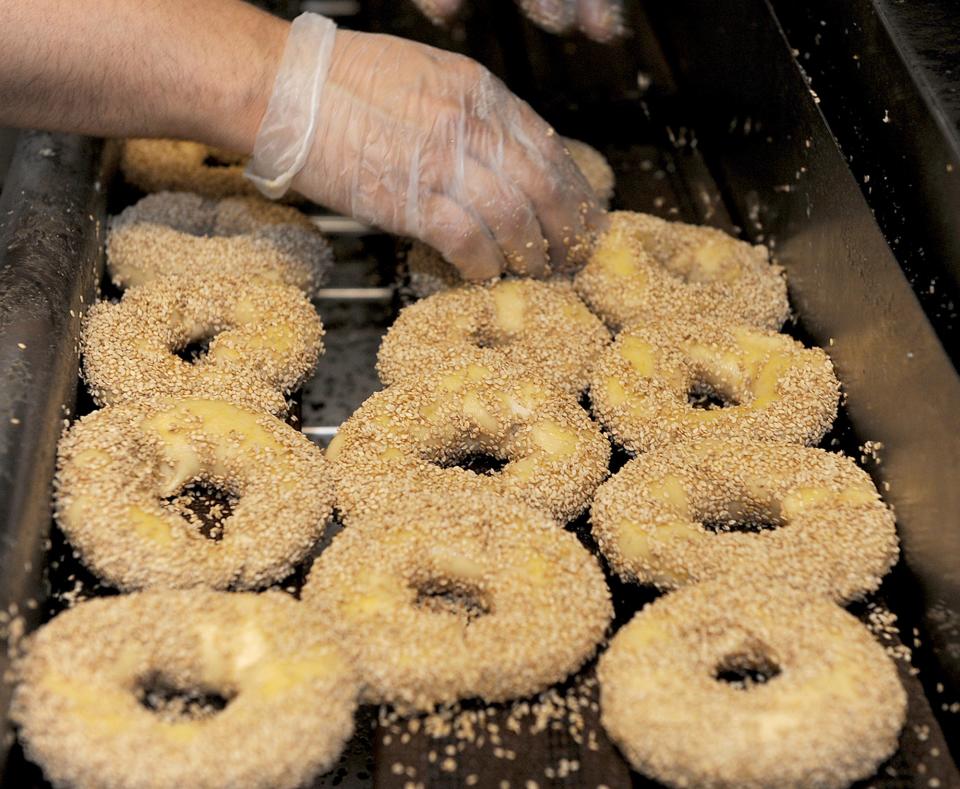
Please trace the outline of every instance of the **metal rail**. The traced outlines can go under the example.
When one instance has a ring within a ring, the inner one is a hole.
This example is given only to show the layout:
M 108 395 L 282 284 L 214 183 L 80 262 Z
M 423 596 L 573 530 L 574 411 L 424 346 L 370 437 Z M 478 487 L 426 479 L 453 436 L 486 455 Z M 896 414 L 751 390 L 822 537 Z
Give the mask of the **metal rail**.
M 51 483 L 57 441 L 65 418 L 70 414 L 77 391 L 79 327 L 82 313 L 93 301 L 101 267 L 106 210 L 104 192 L 104 143 L 83 137 L 27 131 L 20 136 L 0 200 L 0 613 L 0 628 L 11 638 L 29 628 L 38 614 L 44 546 L 50 524 Z M 6 682 L 0 683 L 0 715 L 5 721 L 11 690 Z M 4 736 L 0 748 L 0 772 L 5 762 L 9 738 Z M 8 649 L 0 649 L 0 675 L 7 670 Z

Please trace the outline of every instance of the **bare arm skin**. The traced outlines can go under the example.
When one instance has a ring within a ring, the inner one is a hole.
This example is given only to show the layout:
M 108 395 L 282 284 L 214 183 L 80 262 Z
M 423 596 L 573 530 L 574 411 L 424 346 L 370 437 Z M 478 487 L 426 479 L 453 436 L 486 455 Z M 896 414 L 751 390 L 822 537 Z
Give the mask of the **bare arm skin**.
M 55 0 L 0 0 L 0 125 L 41 128 L 103 136 L 155 136 L 194 139 L 241 152 L 249 152 L 268 100 L 289 24 L 238 0 L 147 0 L 85 0 L 81 3 L 66 3 Z

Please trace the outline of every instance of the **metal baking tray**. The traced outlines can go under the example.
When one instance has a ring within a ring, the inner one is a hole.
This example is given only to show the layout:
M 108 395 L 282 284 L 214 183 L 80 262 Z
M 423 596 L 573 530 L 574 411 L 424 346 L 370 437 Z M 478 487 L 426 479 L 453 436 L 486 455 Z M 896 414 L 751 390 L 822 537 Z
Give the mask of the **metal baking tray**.
M 395 4 L 370 0 L 345 22 L 365 29 L 394 31 L 479 55 L 566 134 L 584 139 L 606 154 L 618 176 L 616 206 L 717 226 L 769 244 L 788 271 L 792 300 L 800 319 L 786 330 L 831 352 L 847 395 L 847 407 L 824 444 L 858 457 L 864 440 L 883 442 L 879 463 L 871 456 L 864 462 L 897 510 L 905 557 L 870 603 L 897 613 L 900 633 L 886 634 L 887 644 L 914 646 L 914 664 L 898 661 L 911 703 L 899 750 L 864 787 L 960 786 L 952 753 L 960 659 L 960 584 L 956 576 L 960 503 L 955 483 L 958 377 L 938 337 L 886 242 L 838 149 L 769 6 L 765 2 L 717 3 L 707 9 L 689 0 L 631 10 L 632 39 L 612 51 L 579 41 L 551 39 L 533 30 L 504 1 L 447 33 L 437 32 Z M 114 174 L 115 147 L 76 137 L 24 133 L 0 203 L 0 429 L 0 590 L 6 628 L 28 629 L 62 609 L 65 595 L 109 594 L 78 564 L 48 515 L 53 454 L 63 419 L 92 408 L 77 380 L 76 340 L 80 313 L 90 302 L 101 271 L 104 219 L 136 197 Z M 570 733 L 571 715 L 555 715 L 540 733 L 506 731 L 507 707 L 465 707 L 498 723 L 511 759 L 494 753 L 494 744 L 431 736 L 362 708 L 355 735 L 336 768 L 315 786 L 530 786 L 653 786 L 632 772 L 599 726 L 594 690 L 586 692 L 582 738 Z M 378 385 L 373 365 L 380 338 L 406 299 L 401 243 L 351 222 L 318 214 L 316 220 L 331 235 L 339 263 L 317 303 L 327 329 L 325 356 L 299 398 L 301 428 L 321 445 Z M 3 786 L 45 787 L 42 776 L 13 745 L 4 774 Z M 653 596 L 648 591 L 620 584 L 611 577 L 618 626 Z M 583 518 L 570 526 L 590 548 L 589 528 Z M 446 749 L 453 749 L 457 770 L 444 769 Z M 875 607 L 861 603 L 852 609 L 867 619 Z M 573 695 L 570 681 L 557 693 Z

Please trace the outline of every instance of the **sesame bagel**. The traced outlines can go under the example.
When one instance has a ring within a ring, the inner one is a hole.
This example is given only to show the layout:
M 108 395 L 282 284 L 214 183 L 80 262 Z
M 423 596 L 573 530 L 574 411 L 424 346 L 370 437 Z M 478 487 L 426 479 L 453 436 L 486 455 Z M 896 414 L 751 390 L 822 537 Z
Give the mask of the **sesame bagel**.
M 614 194 L 616 181 L 614 171 L 605 157 L 597 150 L 583 141 L 570 138 L 563 138 L 563 142 L 575 164 L 584 176 L 599 201 L 604 208 L 608 208 Z
M 323 454 L 306 437 L 271 415 L 214 400 L 182 400 L 161 405 L 128 404 L 99 409 L 75 423 L 59 444 L 55 507 L 57 521 L 84 563 L 107 583 L 119 589 L 206 586 L 221 589 L 257 589 L 285 578 L 319 541 L 333 508 L 334 488 Z M 178 495 L 196 483 L 212 486 L 233 498 L 230 514 L 220 521 L 216 535 L 205 535 Z
M 548 517 L 524 505 L 487 492 L 430 493 L 393 491 L 378 514 L 354 519 L 315 562 L 303 591 L 303 602 L 322 610 L 325 620 L 335 624 L 345 649 L 353 656 L 365 683 L 367 701 L 421 709 L 474 696 L 493 702 L 533 694 L 567 677 L 591 657 L 611 618 L 612 608 L 603 574 L 595 558 L 577 540 Z
M 598 665 L 603 726 L 636 770 L 669 786 L 714 789 L 839 789 L 874 773 L 878 765 L 896 750 L 906 711 L 906 696 L 893 662 L 860 622 L 830 601 L 774 584 L 751 585 L 740 578 L 735 584 L 703 583 L 670 594 L 647 606 L 617 633 Z
M 100 302 L 91 309 L 82 326 L 83 373 L 92 395 L 100 406 L 159 397 L 204 397 L 227 400 L 274 413 L 284 413 L 288 406 L 284 395 L 294 391 L 313 369 L 322 350 L 323 328 L 319 317 L 306 296 L 294 287 L 242 277 L 219 276 L 211 279 L 183 275 L 161 278 L 125 292 L 120 303 Z M 208 351 L 187 361 L 175 352 L 201 340 L 209 340 Z
M 224 275 L 261 278 L 294 286 L 310 294 L 315 293 L 325 278 L 333 259 L 329 244 L 308 218 L 295 209 L 252 197 L 231 197 L 219 201 L 184 192 L 162 192 L 148 195 L 112 219 L 107 241 L 107 260 L 112 281 L 120 287 L 136 286 L 160 277 L 182 273 L 213 277 Z
M 444 259 L 440 253 L 425 243 L 414 240 L 406 252 L 405 263 L 410 289 L 416 297 L 422 298 L 465 284 L 455 266 Z
M 392 386 L 371 396 L 340 429 L 328 447 L 327 456 L 337 464 L 338 505 L 346 519 L 378 506 L 381 480 L 387 480 L 398 490 L 492 491 L 518 499 L 566 523 L 586 508 L 595 489 L 606 476 L 611 447 L 573 397 L 562 395 L 508 366 L 468 364 L 428 373 L 416 380 Z M 467 466 L 476 454 L 488 456 L 503 467 L 494 473 L 476 472 Z
M 177 191 L 195 192 L 206 197 L 219 198 L 237 195 L 259 195 L 256 186 L 244 177 L 244 169 L 248 157 L 214 148 L 200 143 L 180 140 L 135 138 L 126 140 L 122 150 L 120 166 L 126 180 L 144 192 Z
M 623 331 L 605 352 L 594 369 L 590 392 L 595 413 L 612 436 L 630 452 L 642 452 L 681 441 L 710 438 L 741 438 L 779 443 L 816 444 L 830 427 L 836 415 L 840 388 L 828 356 L 820 348 L 807 348 L 786 335 L 735 325 L 688 319 L 675 319 L 635 325 Z M 690 398 L 717 396 L 725 407 L 698 407 Z
M 147 592 L 89 600 L 59 615 L 28 639 L 26 656 L 19 661 L 12 713 L 25 751 L 54 786 L 81 789 L 165 789 L 182 785 L 202 789 L 294 789 L 305 785 L 332 766 L 353 730 L 359 682 L 325 622 L 307 608 L 281 592 L 232 594 L 193 590 L 186 592 Z M 189 700 L 219 695 L 223 709 L 199 705 Z
M 376 366 L 382 382 L 389 386 L 422 375 L 424 371 L 453 362 L 482 364 L 486 361 L 501 359 L 564 393 L 578 395 L 587 387 L 592 367 L 611 339 L 602 323 L 586 308 L 567 283 L 550 283 L 523 279 L 502 281 L 486 286 L 463 286 L 433 295 L 403 309 L 382 340 Z
M 631 323 L 669 316 L 685 318 L 707 318 L 740 323 L 764 329 L 779 329 L 789 314 L 785 280 L 780 267 L 770 264 L 766 247 L 750 245 L 714 228 L 671 222 L 643 213 L 619 211 L 611 213 L 608 229 L 600 236 L 588 262 L 575 277 L 574 286 L 587 305 L 613 329 L 618 330 Z
M 669 589 L 738 572 L 756 577 L 769 575 L 842 603 L 874 591 L 897 558 L 898 543 L 893 515 L 883 503 L 869 476 L 848 457 L 809 447 L 763 443 L 707 440 L 664 447 L 638 456 L 599 488 L 591 509 L 592 532 L 612 568 L 624 578 Z

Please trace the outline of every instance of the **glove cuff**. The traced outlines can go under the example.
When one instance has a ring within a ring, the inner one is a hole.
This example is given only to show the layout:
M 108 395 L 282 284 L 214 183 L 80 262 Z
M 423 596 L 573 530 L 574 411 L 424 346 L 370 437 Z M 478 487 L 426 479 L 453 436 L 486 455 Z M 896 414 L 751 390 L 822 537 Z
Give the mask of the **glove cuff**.
M 257 134 L 252 157 L 244 173 L 267 198 L 276 199 L 284 195 L 294 178 L 304 166 L 312 144 L 318 121 L 320 102 L 330 69 L 336 30 L 334 22 L 318 14 L 303 13 L 292 23 L 268 105 Z

